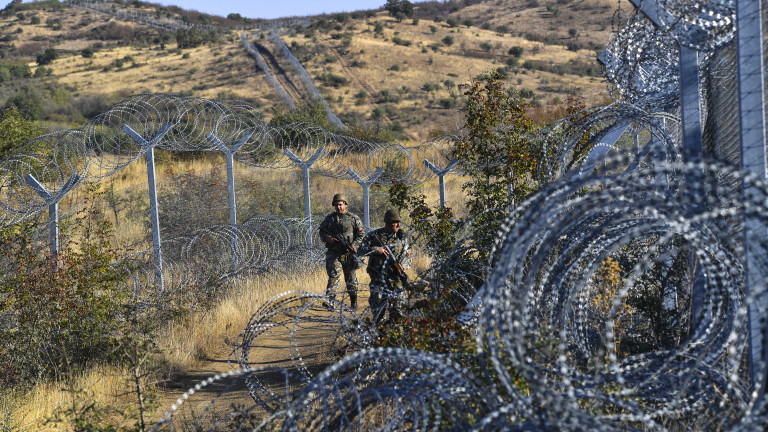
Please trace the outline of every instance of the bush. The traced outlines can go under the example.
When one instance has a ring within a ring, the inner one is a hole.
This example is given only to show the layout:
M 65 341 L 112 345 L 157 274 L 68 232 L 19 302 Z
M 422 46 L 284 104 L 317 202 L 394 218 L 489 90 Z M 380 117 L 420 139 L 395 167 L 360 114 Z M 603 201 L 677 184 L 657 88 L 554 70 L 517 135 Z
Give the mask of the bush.
M 108 22 L 110 23 L 95 27 L 89 32 L 92 39 L 106 40 L 125 41 L 132 40 L 134 36 L 134 31 L 131 26 L 114 22 Z
M 80 51 L 83 58 L 93 58 L 96 51 L 92 46 L 90 46 Z
M 330 72 L 326 72 L 318 76 L 317 78 L 323 85 L 328 87 L 339 88 L 348 84 L 349 84 L 349 79 L 338 75 L 336 75 Z
M 439 90 L 440 86 L 439 84 L 430 82 L 427 82 L 422 85 L 421 89 L 426 92 L 433 92 Z
M 396 44 L 396 45 L 405 46 L 410 46 L 412 45 L 412 41 L 400 38 L 396 36 L 392 38 L 392 42 Z
M 454 42 L 454 38 L 451 36 L 446 36 L 441 40 L 443 44 L 447 46 L 451 46 Z
M 31 241 L 34 227 L 29 223 L 0 229 L 1 256 L 0 263 L 5 269 L 0 283 L 0 315 L 4 316 L 4 325 L 0 327 L 0 364 L 4 365 L 5 373 L 0 374 L 0 386 L 30 385 L 42 377 L 56 378 L 99 361 L 109 360 L 118 342 L 118 329 L 123 321 L 121 315 L 127 298 L 120 285 L 126 275 L 126 267 L 113 264 L 117 257 L 109 242 L 110 228 L 108 224 L 95 222 L 92 214 L 86 216 L 90 222 L 72 226 L 80 232 L 80 241 L 76 244 L 66 241 L 56 261 L 39 252 L 41 244 Z
M 46 65 L 51 63 L 58 58 L 58 53 L 55 49 L 51 48 L 47 48 L 44 52 L 36 56 L 36 61 L 38 65 Z
M 48 76 L 52 75 L 53 71 L 53 69 L 49 68 L 44 67 L 46 66 L 39 66 L 35 71 L 33 76 L 36 78 L 39 78 Z
M 180 49 L 194 48 L 209 43 L 214 43 L 219 41 L 219 34 L 214 31 L 203 31 L 195 28 L 189 29 L 177 29 L 176 34 L 177 47 Z
M 14 153 L 15 149 L 20 145 L 29 140 L 41 135 L 46 131 L 41 127 L 36 125 L 31 121 L 24 118 L 15 106 L 12 106 L 3 110 L 0 114 L 0 158 L 6 157 Z
M 7 102 L 4 108 L 15 107 L 23 118 L 33 121 L 41 119 L 42 115 L 42 103 L 41 98 L 37 90 L 27 86 L 23 86 Z
M 566 45 L 567 49 L 570 51 L 578 51 L 582 49 L 583 49 L 583 45 L 579 42 L 575 41 L 569 41 Z
M 513 46 L 508 50 L 508 54 L 517 58 L 521 57 L 524 51 L 523 47 L 517 46 Z

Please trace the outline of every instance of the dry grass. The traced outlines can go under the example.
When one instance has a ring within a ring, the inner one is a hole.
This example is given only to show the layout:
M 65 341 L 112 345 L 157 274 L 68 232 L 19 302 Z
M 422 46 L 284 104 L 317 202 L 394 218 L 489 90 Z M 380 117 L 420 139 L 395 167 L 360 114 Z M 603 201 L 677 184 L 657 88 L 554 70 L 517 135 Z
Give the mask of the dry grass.
M 337 89 L 321 86 L 321 91 L 335 113 L 370 120 L 374 108 L 383 108 L 388 112 L 381 121 L 383 126 L 401 124 L 412 141 L 422 141 L 435 131 L 453 131 L 461 124 L 460 103 L 446 109 L 444 102 L 461 97 L 462 90 L 454 86 L 443 87 L 444 80 L 462 84 L 481 74 L 504 66 L 511 46 L 523 46 L 524 53 L 520 61 L 533 60 L 562 65 L 573 59 L 594 64 L 596 55 L 592 50 L 570 51 L 559 45 L 546 45 L 525 39 L 526 33 L 553 37 L 561 42 L 574 41 L 601 45 L 607 42 L 616 5 L 613 0 L 574 0 L 567 3 L 542 2 L 540 7 L 530 8 L 521 0 L 491 0 L 454 12 L 450 17 L 473 20 L 474 26 L 449 27 L 446 23 L 422 19 L 415 25 L 410 19 L 397 24 L 385 11 L 370 19 L 353 19 L 342 25 L 340 30 L 318 31 L 311 40 L 300 34 L 284 34 L 284 40 L 310 46 L 315 55 L 302 63 L 313 78 L 327 72 L 346 77 L 350 83 Z M 156 46 L 142 48 L 113 46 L 100 50 L 91 59 L 81 58 L 79 50 L 98 41 L 87 39 L 90 28 L 108 22 L 105 15 L 86 10 L 66 8 L 61 12 L 37 11 L 42 23 L 34 25 L 13 16 L 0 19 L 0 26 L 8 31 L 22 28 L 15 45 L 30 45 L 30 58 L 48 46 L 55 46 L 62 56 L 51 65 L 54 79 L 69 89 L 74 96 L 104 94 L 123 96 L 147 92 L 172 93 L 212 98 L 248 98 L 263 108 L 268 118 L 271 114 L 269 108 L 281 103 L 275 91 L 271 89 L 251 58 L 246 54 L 236 32 L 225 33 L 220 44 L 179 51 L 170 46 L 163 50 Z M 560 75 L 517 68 L 512 71 L 508 82 L 516 87 L 535 91 L 542 106 L 562 103 L 569 94 L 580 95 L 588 105 L 606 102 L 607 93 L 603 79 L 574 75 Z M 60 18 L 62 30 L 53 30 L 45 25 L 47 18 Z M 383 90 L 399 98 L 384 102 L 374 98 Z M 351 34 L 351 45 L 344 48 L 338 34 Z M 113 62 L 127 57 L 132 58 L 121 67 L 109 67 Z M 411 41 L 411 46 L 401 46 L 393 42 L 395 37 Z M 373 31 L 376 22 L 384 26 L 382 35 L 376 36 Z M 425 83 L 438 84 L 437 90 L 422 91 Z M 498 35 L 494 28 L 507 25 L 508 33 Z M 449 47 L 440 41 L 448 35 L 455 39 Z M 362 91 L 368 98 L 361 102 L 354 96 Z M 568 35 L 569 29 L 578 29 L 578 37 Z M 337 62 L 325 63 L 326 56 L 336 57 Z M 481 49 L 482 42 L 493 47 L 487 52 Z M 546 6 L 558 8 L 557 16 Z M 137 24 L 119 22 L 135 28 Z M 476 27 L 487 23 L 488 29 Z M 400 70 L 389 70 L 395 64 Z M 433 53 L 432 46 L 440 47 Z
M 71 430 L 64 425 L 51 422 L 61 411 L 90 402 L 94 402 L 100 407 L 111 407 L 124 410 L 130 408 L 133 402 L 130 395 L 125 395 L 128 375 L 127 370 L 121 370 L 111 367 L 99 366 L 73 378 L 70 382 L 59 381 L 55 382 L 41 382 L 28 392 L 22 395 L 4 400 L 11 408 L 12 425 L 21 431 L 48 431 Z M 117 423 L 123 420 L 118 416 L 113 419 Z
M 167 365 L 166 375 L 185 373 L 205 364 L 208 371 L 213 363 L 223 371 L 231 367 L 224 362 L 211 363 L 210 359 L 227 360 L 239 332 L 247 325 L 252 314 L 268 300 L 283 292 L 295 290 L 304 290 L 320 293 L 324 292 L 327 277 L 323 269 L 308 274 L 261 276 L 234 282 L 222 299 L 209 310 L 193 313 L 181 320 L 172 323 L 160 332 L 157 339 Z M 82 397 L 65 390 L 65 383 L 57 382 L 40 384 L 26 394 L 5 403 L 12 403 L 12 416 L 14 423 L 22 430 L 48 431 L 57 429 L 57 425 L 45 423 L 58 412 Z M 99 405 L 124 409 L 133 407 L 133 399 L 125 395 L 127 372 L 109 367 L 97 367 L 78 377 L 74 383 Z M 112 176 L 111 181 L 116 192 L 145 187 L 146 170 L 144 164 L 137 161 Z M 220 157 L 190 162 L 165 162 L 165 168 L 158 171 L 159 183 L 172 172 L 178 173 L 188 171 L 204 173 L 221 164 Z M 142 225 L 126 216 L 127 208 L 120 212 L 121 222 L 116 231 L 117 243 L 131 244 L 146 234 Z M 256 178 L 274 184 L 286 183 L 286 171 L 257 169 L 240 166 L 236 169 L 239 176 Z M 332 191 L 343 190 L 335 179 L 317 178 L 312 183 L 312 193 L 321 200 Z M 413 276 L 429 266 L 429 258 L 416 251 L 409 273 Z M 458 203 L 461 198 L 459 177 L 447 176 L 448 196 Z M 175 392 L 161 397 L 160 406 L 152 419 L 156 418 L 179 395 Z M 436 187 L 424 189 L 431 203 L 437 203 L 438 193 Z M 360 270 L 358 276 L 360 283 L 368 283 L 368 275 Z M 102 204 L 104 213 L 108 213 L 107 204 Z

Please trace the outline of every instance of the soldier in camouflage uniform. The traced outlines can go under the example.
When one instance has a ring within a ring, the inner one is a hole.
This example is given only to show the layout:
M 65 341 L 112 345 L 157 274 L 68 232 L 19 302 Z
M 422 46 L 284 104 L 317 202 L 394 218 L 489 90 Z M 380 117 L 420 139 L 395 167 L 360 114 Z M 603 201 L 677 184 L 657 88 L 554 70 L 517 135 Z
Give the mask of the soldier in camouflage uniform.
M 328 280 L 326 294 L 331 299 L 335 299 L 331 292 L 340 284 L 340 274 L 343 273 L 352 308 L 357 308 L 357 282 L 355 272 L 358 266 L 358 260 L 355 254 L 361 243 L 364 235 L 363 224 L 358 216 L 347 211 L 348 204 L 345 195 L 337 194 L 333 196 L 332 204 L 335 211 L 325 217 L 319 228 L 320 237 L 325 244 L 327 249 L 325 261 Z
M 399 214 L 393 210 L 388 210 L 384 217 L 385 226 L 368 233 L 363 240 L 358 253 L 362 255 L 370 255 L 367 268 L 370 279 L 370 293 L 369 302 L 373 315 L 374 323 L 378 324 L 384 315 L 385 309 L 389 310 L 390 320 L 400 315 L 396 308 L 398 298 L 403 294 L 403 281 L 394 263 L 398 263 L 406 269 L 410 252 L 407 233 L 401 229 Z

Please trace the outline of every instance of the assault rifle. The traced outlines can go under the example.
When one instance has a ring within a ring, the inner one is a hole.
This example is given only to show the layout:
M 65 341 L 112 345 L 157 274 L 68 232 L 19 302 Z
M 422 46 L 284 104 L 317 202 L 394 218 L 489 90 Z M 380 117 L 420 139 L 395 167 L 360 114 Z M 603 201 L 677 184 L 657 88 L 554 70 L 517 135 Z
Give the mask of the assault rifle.
M 345 240 L 343 236 L 331 233 L 325 229 L 320 230 L 327 235 L 333 238 L 341 244 L 352 257 L 355 264 L 355 269 L 358 269 L 360 266 L 360 262 L 359 258 L 356 253 L 356 250 Z
M 402 259 L 402 255 L 405 254 L 408 248 L 404 248 L 400 256 L 396 257 L 389 246 L 383 242 L 381 240 L 375 233 L 374 235 L 382 246 L 384 248 L 385 248 L 388 254 L 392 259 L 387 261 L 390 262 L 397 273 L 399 280 L 407 291 L 410 291 L 410 287 L 409 278 L 406 273 L 404 268 L 400 262 L 400 259 Z

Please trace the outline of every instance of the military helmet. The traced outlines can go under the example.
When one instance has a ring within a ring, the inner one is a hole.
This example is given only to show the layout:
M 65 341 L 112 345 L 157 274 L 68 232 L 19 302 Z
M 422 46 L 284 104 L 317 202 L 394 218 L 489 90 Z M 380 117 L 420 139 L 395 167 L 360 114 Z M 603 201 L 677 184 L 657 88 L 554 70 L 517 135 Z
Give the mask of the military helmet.
M 390 209 L 385 212 L 384 218 L 384 222 L 387 223 L 400 222 L 401 220 L 399 215 L 397 211 Z
M 349 204 L 345 195 L 340 193 L 338 193 L 334 195 L 332 201 L 332 205 L 336 205 L 334 204 L 338 201 L 342 201 L 347 204 Z

